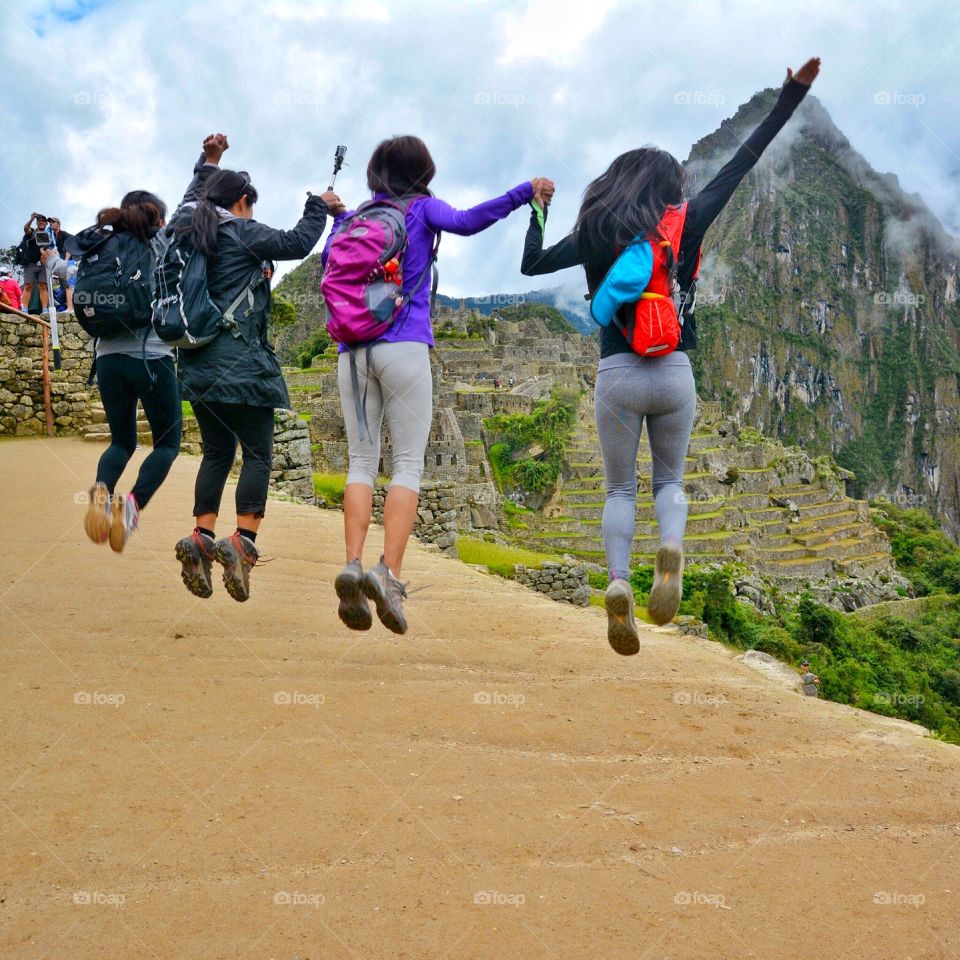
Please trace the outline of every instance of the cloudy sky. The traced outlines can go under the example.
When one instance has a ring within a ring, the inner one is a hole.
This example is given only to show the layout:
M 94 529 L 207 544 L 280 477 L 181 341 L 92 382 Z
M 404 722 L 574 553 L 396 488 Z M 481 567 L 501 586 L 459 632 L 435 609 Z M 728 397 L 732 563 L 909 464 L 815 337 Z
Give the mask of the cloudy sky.
M 365 199 L 365 164 L 377 140 L 395 133 L 415 133 L 427 140 L 438 166 L 434 192 L 456 206 L 469 206 L 539 174 L 554 177 L 558 190 L 549 230 L 557 240 L 573 221 L 583 187 L 622 150 L 653 142 L 684 158 L 692 145 L 759 88 L 781 83 L 787 65 L 797 67 L 811 54 L 823 57 L 823 71 L 813 90 L 851 141 L 878 170 L 896 172 L 906 190 L 919 192 L 952 233 L 960 235 L 960 107 L 956 72 L 960 56 L 960 5 L 944 0 L 778 0 L 669 3 L 655 0 L 495 0 L 432 2 L 357 0 L 203 0 L 0 0 L 0 58 L 4 95 L 0 101 L 0 243 L 15 243 L 32 209 L 61 217 L 68 230 L 88 225 L 97 210 L 136 186 L 155 190 L 171 204 L 180 198 L 204 134 L 225 130 L 232 144 L 223 164 L 250 171 L 261 195 L 256 219 L 281 228 L 296 223 L 307 190 L 322 191 L 327 185 L 335 144 L 348 144 L 348 164 L 336 186 L 349 204 Z M 441 254 L 441 291 L 456 295 L 523 291 L 531 286 L 518 269 L 526 216 L 520 212 L 477 238 L 446 237 Z

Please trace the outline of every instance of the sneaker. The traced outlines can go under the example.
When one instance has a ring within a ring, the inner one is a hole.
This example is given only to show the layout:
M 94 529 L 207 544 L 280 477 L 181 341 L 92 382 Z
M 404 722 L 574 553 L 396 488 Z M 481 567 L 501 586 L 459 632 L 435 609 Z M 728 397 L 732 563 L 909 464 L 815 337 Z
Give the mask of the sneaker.
M 94 543 L 101 544 L 108 540 L 110 527 L 110 494 L 105 484 L 98 482 L 89 490 L 88 505 L 84 521 L 85 532 Z
M 407 631 L 407 623 L 402 608 L 402 601 L 406 596 L 406 585 L 393 576 L 381 555 L 379 563 L 364 574 L 361 584 L 361 589 L 366 596 L 375 603 L 378 617 L 383 624 L 394 633 L 403 634 Z
M 610 583 L 605 594 L 604 605 L 608 615 L 608 642 L 615 652 L 624 656 L 635 655 L 640 651 L 639 637 L 634 616 L 634 596 L 632 588 L 628 581 L 618 578 Z
M 215 557 L 215 544 L 212 538 L 195 529 L 191 535 L 178 541 L 175 548 L 176 559 L 182 563 L 181 577 L 188 590 L 193 594 L 201 598 L 209 598 L 213 593 L 211 576 L 212 562 Z
M 129 493 L 126 497 L 116 495 L 112 498 L 110 510 L 109 540 L 111 548 L 116 552 L 122 552 L 129 538 L 138 527 L 139 519 L 139 509 L 133 494 Z
M 349 562 L 337 576 L 334 586 L 340 600 L 338 614 L 342 622 L 352 630 L 369 630 L 372 624 L 372 616 L 367 600 L 362 591 L 363 572 L 360 560 L 356 559 Z
M 218 540 L 215 545 L 215 559 L 224 566 L 223 581 L 228 593 L 236 601 L 243 602 L 249 599 L 249 572 L 256 564 L 260 554 L 252 541 L 237 532 L 229 537 Z
M 677 613 L 682 596 L 684 557 L 681 547 L 674 545 L 661 545 L 656 553 L 654 578 L 647 606 L 648 613 L 656 624 L 663 625 L 673 620 Z

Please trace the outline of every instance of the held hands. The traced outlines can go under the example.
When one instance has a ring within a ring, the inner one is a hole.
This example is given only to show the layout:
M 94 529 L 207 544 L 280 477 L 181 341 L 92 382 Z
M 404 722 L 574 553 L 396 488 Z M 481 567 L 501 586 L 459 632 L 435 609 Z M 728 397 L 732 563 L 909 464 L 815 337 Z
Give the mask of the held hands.
M 819 73 L 821 62 L 821 58 L 817 57 L 813 57 L 803 64 L 796 74 L 788 66 L 786 82 L 792 79 L 805 86 L 810 86 L 814 81 Z
M 213 164 L 218 165 L 223 154 L 229 147 L 227 136 L 223 133 L 209 134 L 203 141 L 203 151 L 206 162 Z
M 552 200 L 555 190 L 555 186 L 553 181 L 547 178 L 537 177 L 530 181 L 533 188 L 533 201 L 543 208 L 547 208 Z

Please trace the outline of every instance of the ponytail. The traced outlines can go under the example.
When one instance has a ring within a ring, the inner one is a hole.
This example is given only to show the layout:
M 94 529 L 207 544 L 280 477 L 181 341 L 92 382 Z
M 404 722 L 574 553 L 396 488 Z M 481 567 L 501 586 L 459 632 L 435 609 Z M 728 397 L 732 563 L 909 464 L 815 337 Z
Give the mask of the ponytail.
M 228 170 L 220 170 L 212 174 L 206 184 L 203 195 L 194 208 L 191 218 L 178 232 L 189 240 L 205 257 L 214 258 L 218 255 L 218 239 L 217 234 L 220 221 L 218 208 L 229 209 L 245 195 L 252 206 L 258 200 L 258 194 L 247 173 Z
M 166 205 L 154 194 L 144 190 L 136 190 L 128 193 L 123 197 L 120 207 L 104 208 L 98 213 L 96 225 L 99 229 L 108 226 L 115 232 L 125 231 L 132 233 L 140 241 L 146 243 L 157 233 L 165 221 L 166 213 Z

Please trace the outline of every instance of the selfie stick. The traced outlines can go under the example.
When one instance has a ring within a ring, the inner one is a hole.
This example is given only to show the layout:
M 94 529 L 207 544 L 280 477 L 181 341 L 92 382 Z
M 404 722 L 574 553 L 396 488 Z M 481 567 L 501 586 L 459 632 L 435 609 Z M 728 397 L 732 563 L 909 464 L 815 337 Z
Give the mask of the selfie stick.
M 46 279 L 48 295 L 48 317 L 51 334 L 51 345 L 53 353 L 54 365 L 55 370 L 61 370 L 61 353 L 58 328 L 56 307 L 53 290 L 52 271 L 45 264 Z M 56 250 L 56 245 L 46 248 Z
M 347 149 L 346 145 L 338 145 L 336 149 L 333 171 L 328 191 L 332 191 L 335 183 L 336 177 L 342 167 Z

